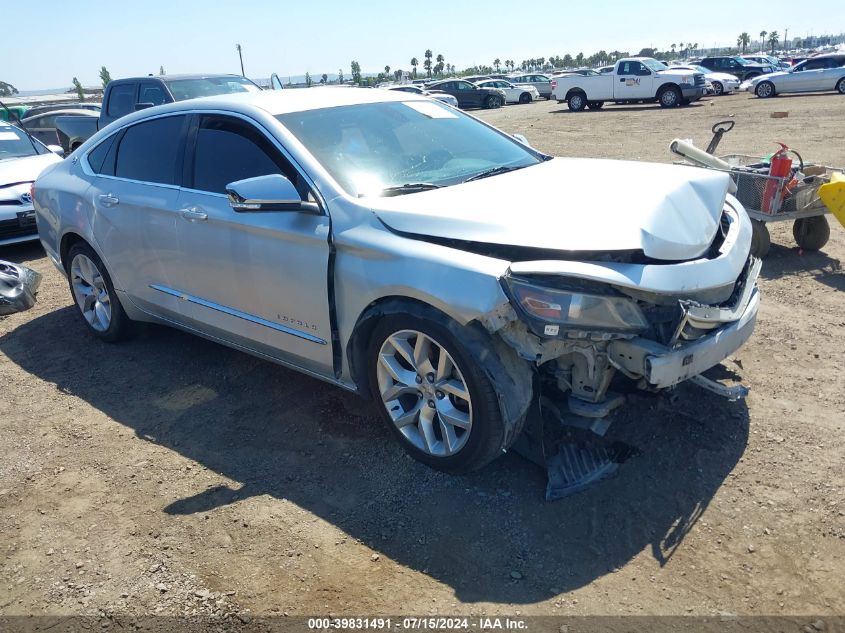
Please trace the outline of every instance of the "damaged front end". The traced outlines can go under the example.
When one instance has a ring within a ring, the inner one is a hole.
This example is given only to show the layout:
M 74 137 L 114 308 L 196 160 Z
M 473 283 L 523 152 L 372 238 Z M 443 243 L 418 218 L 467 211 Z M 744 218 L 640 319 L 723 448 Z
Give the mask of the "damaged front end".
M 690 261 L 542 261 L 514 263 L 502 281 L 511 304 L 493 318 L 484 320 L 485 326 L 537 367 L 540 400 L 558 421 L 603 435 L 609 425 L 608 414 L 625 403 L 624 395 L 611 391 L 619 375 L 630 380 L 629 386 L 650 392 L 667 391 L 686 379 L 734 401 L 748 394 L 742 385 L 727 387 L 701 375 L 742 346 L 754 329 L 759 303 L 759 292 L 755 285 L 761 262 L 749 255 L 748 220 L 739 205 L 726 204 L 719 230 L 707 252 Z M 554 498 L 579 490 L 585 483 L 613 471 L 614 453 L 601 443 L 578 449 L 568 446 L 551 459 L 538 443 L 537 431 L 529 420 L 526 427 L 533 460 L 540 454 L 550 472 L 547 497 Z
M 5 261 L 0 261 L 0 315 L 7 315 L 27 310 L 36 304 L 36 294 L 42 278 L 41 274 L 27 267 Z

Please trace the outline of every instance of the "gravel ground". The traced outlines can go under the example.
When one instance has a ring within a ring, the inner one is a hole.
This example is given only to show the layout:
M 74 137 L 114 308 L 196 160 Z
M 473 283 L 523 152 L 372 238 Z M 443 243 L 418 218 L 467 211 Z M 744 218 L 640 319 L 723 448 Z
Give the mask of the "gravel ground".
M 621 466 L 617 477 L 560 502 L 543 502 L 544 473 L 512 453 L 470 477 L 437 474 L 405 457 L 367 403 L 335 388 L 232 350 L 165 328 L 148 326 L 130 343 L 112 347 L 88 337 L 74 312 L 65 282 L 35 245 L 4 247 L 0 256 L 32 266 L 45 275 L 36 308 L 0 321 L 0 615 L 35 614 L 143 615 L 148 614 L 231 616 L 329 614 L 781 614 L 824 616 L 845 613 L 845 475 L 843 455 L 845 416 L 845 278 L 840 263 L 845 254 L 845 230 L 836 224 L 822 253 L 799 253 L 785 224 L 773 228 L 773 247 L 762 274 L 763 305 L 753 340 L 725 363 L 724 375 L 740 378 L 753 389 L 746 403 L 728 403 L 693 387 L 680 388 L 680 403 L 639 399 L 618 416 L 608 435 L 636 446 L 640 453 Z M 667 145 L 673 137 L 691 137 L 705 147 L 712 122 L 733 116 L 738 127 L 724 139 L 720 152 L 768 153 L 781 140 L 812 160 L 844 165 L 845 99 L 832 93 L 758 101 L 743 93 L 667 112 L 653 106 L 624 106 L 573 114 L 557 103 L 541 102 L 478 114 L 509 132 L 522 132 L 539 149 L 562 155 L 669 161 Z M 771 111 L 789 111 L 788 118 L 770 119 Z

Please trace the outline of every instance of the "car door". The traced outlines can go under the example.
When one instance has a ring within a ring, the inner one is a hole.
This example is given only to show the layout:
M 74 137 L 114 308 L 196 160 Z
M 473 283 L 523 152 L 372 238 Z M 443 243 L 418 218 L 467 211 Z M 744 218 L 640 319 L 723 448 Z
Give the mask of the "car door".
M 170 115 L 143 121 L 110 136 L 86 156 L 87 165 L 97 176 L 92 185 L 90 193 L 94 208 L 91 225 L 94 237 L 117 288 L 126 292 L 132 302 L 148 312 L 182 323 L 185 315 L 178 298 L 160 291 L 160 287 L 172 287 L 182 259 L 176 235 L 178 212 L 179 183 L 187 128 L 187 115 Z
M 249 119 L 229 115 L 207 114 L 195 116 L 178 205 L 179 213 L 177 233 L 182 256 L 177 277 L 166 291 L 186 297 L 195 327 L 215 337 L 325 375 L 332 367 L 331 329 L 328 304 L 329 220 L 326 214 L 284 211 L 234 212 L 225 193 L 228 183 L 258 176 L 281 173 L 295 183 L 305 199 L 313 195 L 300 172 L 291 163 L 265 130 Z
M 650 70 L 638 61 L 631 60 L 620 63 L 618 69 L 616 79 L 614 85 L 613 95 L 615 99 L 628 100 L 645 99 L 654 97 L 653 80 L 652 74 Z
M 472 84 L 466 81 L 454 81 L 456 93 L 455 94 L 459 101 L 459 105 L 462 107 L 480 107 L 484 93 Z
M 824 86 L 819 89 L 823 90 L 838 89 L 839 82 L 845 77 L 845 56 L 841 57 L 835 57 L 829 58 L 829 64 L 824 73 Z
M 541 96 L 547 96 L 547 97 L 551 95 L 551 81 L 548 77 L 541 75 L 536 75 L 531 77 L 532 81 L 530 82 L 538 91 Z

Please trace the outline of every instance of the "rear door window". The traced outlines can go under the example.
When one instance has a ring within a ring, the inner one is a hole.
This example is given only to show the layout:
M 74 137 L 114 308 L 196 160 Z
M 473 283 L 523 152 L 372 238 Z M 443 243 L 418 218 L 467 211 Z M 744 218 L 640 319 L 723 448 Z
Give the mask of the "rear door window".
M 173 185 L 178 183 L 178 171 L 180 167 L 186 117 L 180 115 L 154 119 L 136 124 L 126 129 L 117 151 L 115 170 L 115 176 L 122 178 L 151 183 Z
M 138 84 L 132 83 L 126 83 L 113 86 L 110 91 L 109 96 L 107 113 L 109 117 L 119 118 L 128 114 L 134 110 L 136 88 Z

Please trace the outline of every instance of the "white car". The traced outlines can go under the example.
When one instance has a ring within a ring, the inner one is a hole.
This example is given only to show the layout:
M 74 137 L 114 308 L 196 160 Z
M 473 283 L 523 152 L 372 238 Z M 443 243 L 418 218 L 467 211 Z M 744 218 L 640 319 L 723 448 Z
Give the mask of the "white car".
M 31 185 L 42 171 L 48 166 L 62 160 L 56 152 L 61 152 L 61 148 L 57 146 L 48 147 L 27 135 L 23 130 L 0 120 L 0 246 L 38 239 L 34 208 L 32 204 Z
M 671 70 L 688 70 L 694 72 L 702 72 L 705 76 L 705 80 L 711 83 L 713 87 L 713 95 L 718 96 L 729 94 L 740 88 L 740 81 L 733 74 L 712 71 L 702 66 L 696 65 L 685 65 L 683 66 L 673 66 Z
M 503 91 L 506 96 L 506 103 L 529 103 L 540 98 L 540 94 L 536 87 L 530 84 L 514 84 L 508 81 L 500 79 L 491 79 L 488 80 L 476 82 L 476 86 L 490 88 L 497 88 Z
M 406 92 L 412 94 L 416 94 L 430 97 L 453 107 L 458 107 L 458 100 L 453 96 L 444 92 L 436 91 L 429 91 L 419 86 L 411 84 L 399 85 L 389 86 L 387 89 L 395 91 Z
M 834 90 L 841 94 L 845 95 L 845 53 L 834 53 L 821 55 L 808 59 L 787 70 L 768 74 L 757 77 L 743 83 L 741 89 L 755 94 L 761 98 L 768 98 L 783 93 L 792 93 Z

